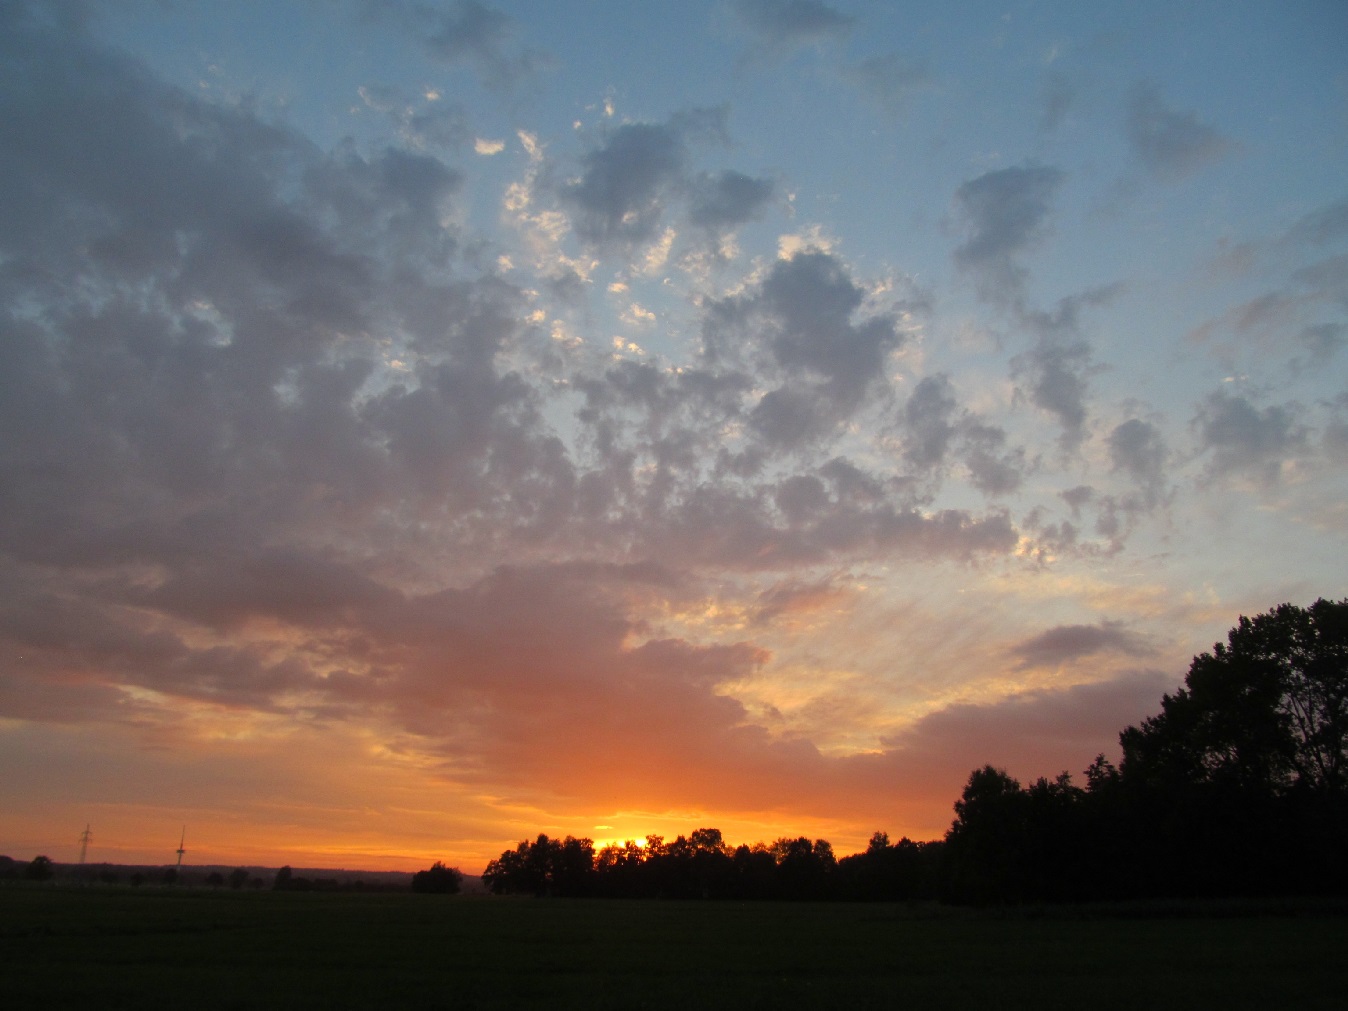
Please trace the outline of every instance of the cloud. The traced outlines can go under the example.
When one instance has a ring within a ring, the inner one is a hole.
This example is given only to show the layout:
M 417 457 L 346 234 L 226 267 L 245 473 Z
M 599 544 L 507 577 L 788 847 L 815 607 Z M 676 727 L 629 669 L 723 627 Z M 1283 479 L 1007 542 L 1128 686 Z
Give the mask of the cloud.
M 1000 498 L 1015 492 L 1021 485 L 1026 467 L 1024 450 L 1009 448 L 1004 430 L 959 407 L 950 378 L 942 373 L 925 378 L 917 385 L 904 407 L 900 423 L 904 460 L 918 471 L 938 474 L 947 468 L 951 459 L 956 458 L 964 464 L 969 482 L 980 492 L 992 498 Z
M 1146 168 L 1160 176 L 1175 180 L 1181 179 L 1220 159 L 1232 146 L 1216 129 L 1200 122 L 1194 113 L 1175 111 L 1168 107 L 1153 85 L 1141 85 L 1134 92 L 1128 107 L 1127 134 L 1135 153 Z
M 1314 363 L 1319 364 L 1326 363 L 1348 344 L 1348 325 L 1337 323 L 1325 323 L 1304 328 L 1299 335 L 1300 340 L 1310 352 Z
M 724 110 L 696 110 L 675 115 L 665 123 L 626 123 L 607 132 L 601 145 L 582 156 L 580 178 L 561 187 L 561 197 L 575 212 L 576 231 L 587 241 L 598 243 L 613 241 L 642 244 L 655 239 L 666 207 L 690 185 L 687 176 L 688 144 L 705 137 L 722 137 L 724 130 Z M 737 214 L 752 217 L 767 199 L 760 182 L 733 172 L 711 179 L 703 178 L 692 183 L 694 213 L 702 216 L 701 224 L 732 224 Z
M 890 116 L 900 116 L 906 111 L 916 95 L 932 86 L 932 78 L 924 62 L 911 59 L 897 53 L 870 57 L 845 69 L 842 74 Z
M 948 448 L 956 433 L 954 421 L 958 407 L 949 378 L 944 373 L 924 378 L 916 387 L 904 407 L 904 421 L 907 434 L 905 439 L 904 458 L 912 465 L 921 469 L 939 468 L 944 464 Z
M 1135 417 L 1116 426 L 1111 432 L 1107 441 L 1111 463 L 1114 469 L 1127 473 L 1142 490 L 1147 503 L 1153 503 L 1159 500 L 1165 485 L 1165 465 L 1167 457 L 1167 448 L 1161 430 L 1151 423 Z
M 433 148 L 456 149 L 466 145 L 472 137 L 466 109 L 461 105 L 422 95 L 411 98 L 398 89 L 384 85 L 373 84 L 359 87 L 358 93 L 365 107 L 385 117 L 393 124 L 401 138 L 411 147 L 418 150 Z
M 1192 423 L 1198 435 L 1200 452 L 1209 454 L 1209 474 L 1214 477 L 1245 473 L 1269 483 L 1277 483 L 1283 463 L 1306 449 L 1306 430 L 1298 421 L 1298 411 L 1295 405 L 1272 405 L 1261 409 L 1244 396 L 1217 390 L 1201 402 Z
M 548 503 L 563 502 L 570 474 L 543 430 L 526 383 L 498 368 L 496 356 L 520 324 L 520 294 L 505 284 L 455 267 L 459 234 L 448 224 L 462 177 L 434 156 L 405 150 L 321 152 L 289 130 L 260 122 L 247 110 L 210 105 L 159 83 L 130 61 L 33 28 L 7 45 L 4 60 L 29 86 L 3 92 L 5 145 L 22 154 L 5 162 L 3 253 L 14 268 L 1 278 L 7 306 L 42 303 L 55 307 L 40 318 L 5 312 L 0 410 L 8 431 L 29 433 L 0 459 L 9 476 L 40 469 L 44 478 L 5 481 L 0 543 L 19 556 L 61 565 L 140 564 L 173 566 L 289 539 L 302 529 L 340 541 L 342 524 L 377 507 L 417 511 L 420 494 L 442 490 L 464 511 L 514 500 L 533 523 L 554 514 L 523 491 L 534 477 Z M 507 497 L 500 482 L 522 482 Z
M 834 585 L 832 581 L 803 582 L 799 580 L 789 580 L 776 584 L 758 595 L 752 621 L 757 625 L 765 625 L 794 617 L 837 608 L 844 604 L 850 595 L 847 590 Z
M 774 186 L 771 180 L 750 177 L 732 170 L 725 170 L 714 175 L 703 175 L 693 183 L 689 219 L 694 225 L 718 231 L 729 229 L 759 217 L 773 196 Z
M 960 509 L 925 511 L 907 502 L 902 490 L 891 489 L 846 460 L 836 459 L 819 468 L 814 476 L 818 484 L 802 483 L 800 473 L 777 484 L 738 493 L 725 487 L 700 486 L 686 495 L 664 523 L 655 524 L 648 542 L 655 557 L 688 563 L 698 562 L 746 571 L 774 571 L 796 566 L 835 564 L 880 553 L 910 560 L 942 558 L 963 561 L 1008 554 L 1016 545 L 1019 533 L 1005 512 L 978 513 Z M 780 515 L 768 507 L 778 503 Z
M 1062 342 L 1042 339 L 1029 351 L 1017 357 L 1013 363 L 1017 376 L 1023 380 L 1030 400 L 1035 406 L 1053 416 L 1062 428 L 1061 442 L 1064 449 L 1069 451 L 1078 446 L 1084 437 L 1087 418 L 1088 378 L 1093 368 L 1091 348 L 1083 341 Z
M 775 261 L 758 283 L 741 294 L 709 303 L 703 334 L 710 360 L 748 358 L 783 383 L 762 396 L 749 419 L 751 426 L 769 445 L 785 449 L 796 448 L 828 435 L 862 406 L 869 392 L 883 382 L 886 356 L 900 345 L 903 337 L 894 313 L 860 316 L 867 292 L 853 280 L 848 266 L 836 255 L 811 248 Z
M 1348 463 L 1348 393 L 1343 393 L 1336 397 L 1331 406 L 1331 416 L 1322 433 L 1322 447 L 1329 459 L 1337 463 Z
M 963 426 L 964 451 L 963 458 L 969 473 L 969 480 L 976 489 L 985 495 L 995 498 L 1006 496 L 1016 492 L 1021 486 L 1028 468 L 1023 448 L 1006 448 L 1006 433 L 999 427 L 971 420 Z
M 1095 363 L 1093 348 L 1081 335 L 1080 315 L 1083 309 L 1106 305 L 1122 291 L 1122 286 L 1115 283 L 1062 298 L 1051 312 L 1018 304 L 1014 308 L 1018 322 L 1036 336 L 1035 345 L 1012 360 L 1013 375 L 1023 383 L 1017 392 L 1026 395 L 1034 406 L 1054 417 L 1061 427 L 1060 444 L 1065 452 L 1073 452 L 1085 438 L 1089 409 L 1090 378 L 1102 369 Z
M 1340 200 L 1316 209 L 1302 216 L 1288 229 L 1283 238 L 1284 242 L 1288 244 L 1321 246 L 1348 235 L 1348 200 Z
M 412 35 L 431 58 L 447 65 L 466 65 L 473 68 L 485 86 L 495 89 L 510 89 L 552 66 L 551 58 L 539 50 L 514 48 L 515 27 L 513 19 L 499 11 L 472 0 L 449 0 L 441 5 L 415 0 L 362 0 L 361 9 L 366 19 L 391 23 Z
M 839 397 L 862 395 L 869 384 L 882 376 L 885 355 L 901 341 L 894 317 L 884 313 L 853 322 L 862 305 L 866 292 L 852 280 L 849 270 L 837 256 L 822 252 L 803 252 L 775 262 L 751 302 L 743 308 L 767 329 L 768 342 L 777 364 L 788 371 L 800 371 L 822 377 L 837 390 Z
M 1012 646 L 1008 652 L 1018 660 L 1017 669 L 1023 670 L 1035 668 L 1056 667 L 1099 653 L 1108 652 L 1134 657 L 1149 655 L 1153 651 L 1144 638 L 1130 631 L 1120 622 L 1103 621 L 1095 625 L 1069 625 L 1052 628 Z
M 1044 78 L 1040 98 L 1041 103 L 1040 126 L 1045 133 L 1052 133 L 1060 127 L 1077 98 L 1079 88 L 1067 75 L 1057 72 L 1049 72 Z
M 295 548 L 276 548 L 229 560 L 213 559 L 209 566 L 184 567 L 151 590 L 131 594 L 131 601 L 217 629 L 241 628 L 250 618 L 270 619 L 300 626 L 316 626 L 339 623 L 362 611 L 395 607 L 402 599 L 401 594 L 369 578 L 349 564 L 303 553 Z
M 848 764 L 873 773 L 883 770 L 892 778 L 908 785 L 926 781 L 954 801 L 970 772 L 986 763 L 994 764 L 1025 780 L 1066 770 L 1078 777 L 1100 751 L 1117 756 L 1117 734 L 1158 709 L 1161 695 L 1174 689 L 1176 680 L 1151 670 L 1141 670 L 1116 675 L 1110 679 L 1018 693 L 993 702 L 955 704 L 926 715 L 902 733 L 884 740 L 885 752 L 873 758 L 858 756 Z
M 1309 287 L 1313 293 L 1313 297 L 1331 299 L 1348 310 L 1348 253 L 1328 258 L 1299 269 L 1293 273 L 1293 279 Z
M 1063 171 L 1045 166 L 1026 166 L 992 171 L 962 184 L 955 192 L 953 206 L 967 236 L 954 252 L 956 265 L 976 276 L 982 296 L 993 301 L 1014 301 L 1020 296 L 1026 275 L 1018 257 L 1046 236 L 1052 199 L 1065 178 Z
M 741 22 L 755 38 L 761 47 L 769 53 L 777 55 L 787 54 L 801 47 L 840 39 L 849 34 L 854 24 L 854 19 L 837 11 L 818 0 L 734 0 L 732 7 Z

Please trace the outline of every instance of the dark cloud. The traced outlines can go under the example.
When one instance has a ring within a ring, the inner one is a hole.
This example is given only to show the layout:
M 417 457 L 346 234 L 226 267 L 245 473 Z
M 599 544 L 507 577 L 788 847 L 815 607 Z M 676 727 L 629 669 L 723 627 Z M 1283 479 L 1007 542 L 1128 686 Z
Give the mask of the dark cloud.
M 801 371 L 823 378 L 836 392 L 838 398 L 862 396 L 869 384 L 882 376 L 885 356 L 901 342 L 894 316 L 882 315 L 856 320 L 864 298 L 864 290 L 853 281 L 845 264 L 832 254 L 821 252 L 800 252 L 788 259 L 778 259 L 763 281 L 752 304 L 744 306 L 767 330 L 768 342 L 777 364 L 789 371 Z
M 774 186 L 771 180 L 751 177 L 732 170 L 726 170 L 714 175 L 703 175 L 693 183 L 689 219 L 694 225 L 715 230 L 729 229 L 760 217 L 774 194 Z
M 578 211 L 576 226 L 582 236 L 595 242 L 618 238 L 641 242 L 650 239 L 654 234 L 670 191 L 683 175 L 686 156 L 681 131 L 666 125 L 636 123 L 623 125 L 614 131 L 603 147 L 585 156 L 582 177 L 562 191 L 565 197 Z
M 986 496 L 997 498 L 1015 492 L 1021 485 L 1026 467 L 1024 450 L 1008 447 L 1006 432 L 959 407 L 949 378 L 942 373 L 922 379 L 905 405 L 900 426 L 902 434 L 904 461 L 920 472 L 938 472 L 944 470 L 952 457 L 962 460 L 971 484 Z
M 1292 275 L 1293 279 L 1309 287 L 1316 296 L 1326 298 L 1334 301 L 1344 308 L 1348 310 L 1348 254 L 1341 254 L 1301 268 Z
M 828 580 L 808 582 L 796 580 L 787 580 L 771 587 L 758 595 L 752 621 L 756 624 L 764 625 L 803 614 L 809 614 L 841 605 L 849 595 L 847 591 Z
M 986 496 L 997 498 L 1012 494 L 1021 487 L 1027 468 L 1024 449 L 1008 447 L 1005 433 L 999 427 L 978 422 L 970 422 L 964 426 L 963 437 L 965 446 L 963 459 L 972 485 Z
M 850 32 L 854 24 L 854 19 L 837 11 L 818 0 L 734 0 L 733 8 L 743 24 L 766 50 L 772 53 L 786 53 L 800 47 L 843 38 Z
M 926 512 L 906 502 L 907 495 L 841 459 L 820 467 L 811 482 L 808 475 L 796 475 L 777 484 L 744 491 L 702 486 L 693 489 L 663 523 L 653 524 L 649 542 L 657 557 L 688 563 L 699 561 L 742 570 L 778 570 L 793 566 L 827 564 L 880 552 L 908 559 L 946 558 L 964 561 L 1007 553 L 1013 549 L 1019 535 L 1005 512 L 978 513 L 955 509 Z
M 1127 126 L 1128 138 L 1141 162 L 1150 170 L 1161 176 L 1176 179 L 1184 178 L 1222 157 L 1230 149 L 1230 142 L 1215 129 L 1200 122 L 1194 113 L 1176 111 L 1168 107 L 1154 87 L 1145 84 L 1136 89 L 1129 103 Z
M 1295 405 L 1274 405 L 1260 409 L 1244 396 L 1218 389 L 1201 402 L 1193 423 L 1199 439 L 1200 452 L 1209 454 L 1209 473 L 1214 476 L 1246 472 L 1272 483 L 1277 481 L 1283 463 L 1304 450 L 1306 446 L 1306 430 L 1299 422 Z
M 1072 510 L 1074 516 L 1079 514 L 1080 510 L 1094 500 L 1096 496 L 1095 489 L 1089 486 L 1082 485 L 1071 488 L 1059 494 Z
M 903 115 L 916 95 L 931 86 L 931 76 L 924 62 L 911 59 L 895 53 L 868 58 L 844 70 L 844 76 L 887 113 L 894 116 Z
M 1057 72 L 1050 72 L 1045 76 L 1040 95 L 1041 106 L 1040 123 L 1041 129 L 1047 132 L 1055 132 L 1065 119 L 1077 97 L 1078 88 L 1068 76 Z
M 900 423 L 903 447 L 903 460 L 919 472 L 942 472 L 954 457 L 963 463 L 970 485 L 994 500 L 1018 491 L 1027 468 L 1024 450 L 1008 446 L 1006 431 L 959 407 L 948 376 L 928 376 L 919 383 L 905 405 Z
M 1348 463 L 1348 393 L 1342 393 L 1331 404 L 1331 416 L 1323 431 L 1322 438 L 1322 446 L 1329 459 L 1338 463 Z
M 359 93 L 366 107 L 387 118 L 407 142 L 420 149 L 433 148 L 459 149 L 469 143 L 474 137 L 466 109 L 460 104 L 443 100 L 429 101 L 423 96 L 413 98 L 399 90 L 385 85 L 373 84 L 359 88 Z
M 955 421 L 957 416 L 958 407 L 949 378 L 943 374 L 925 377 L 916 387 L 904 407 L 904 420 L 906 432 L 904 458 L 910 465 L 922 469 L 940 468 L 944 463 L 949 446 L 956 433 Z
M 1026 273 L 1018 257 L 1044 237 L 1053 198 L 1066 176 L 1059 169 L 1043 166 L 1026 166 L 993 171 L 963 183 L 954 194 L 954 206 L 966 236 L 954 252 L 956 264 L 976 275 L 982 295 L 994 301 L 1014 301 L 1020 295 Z
M 1091 348 L 1083 341 L 1062 342 L 1048 340 L 1039 342 L 1031 350 L 1017 357 L 1013 363 L 1016 375 L 1023 380 L 1026 393 L 1033 404 L 1054 417 L 1062 428 L 1061 442 L 1065 451 L 1075 449 L 1084 437 L 1088 411 L 1089 377 L 1093 369 Z
M 1095 362 L 1093 348 L 1081 335 L 1080 317 L 1084 309 L 1109 304 L 1123 289 L 1118 284 L 1100 287 L 1061 299 L 1051 311 L 1019 305 L 1015 307 L 1017 320 L 1037 338 L 1033 348 L 1012 359 L 1013 373 L 1023 384 L 1019 390 L 1036 407 L 1054 417 L 1062 428 L 1060 443 L 1065 452 L 1074 452 L 1085 436 L 1089 410 L 1090 378 L 1101 369 Z
M 403 595 L 369 578 L 350 564 L 307 554 L 293 548 L 278 548 L 235 559 L 213 560 L 209 566 L 182 568 L 152 590 L 132 593 L 130 600 L 217 629 L 238 628 L 252 618 L 272 619 L 302 627 L 338 624 L 365 611 L 395 607 Z
M 627 123 L 607 133 L 601 146 L 583 155 L 581 177 L 561 188 L 562 199 L 576 211 L 575 230 L 587 241 L 644 243 L 654 237 L 668 204 L 691 186 L 695 211 L 709 219 L 702 224 L 716 224 L 718 217 L 755 214 L 767 197 L 759 192 L 760 181 L 728 172 L 709 181 L 705 178 L 690 182 L 688 178 L 689 144 L 702 138 L 723 136 L 725 110 L 696 110 L 675 115 L 667 123 Z
M 1105 652 L 1134 657 L 1149 655 L 1153 650 L 1144 638 L 1130 631 L 1120 622 L 1104 621 L 1096 625 L 1071 625 L 1055 627 L 1014 645 L 1009 651 L 1018 661 L 1018 669 L 1056 667 L 1089 656 Z
M 1154 671 L 1137 671 L 1106 680 L 1020 693 L 993 702 L 956 704 L 926 715 L 902 733 L 884 741 L 885 751 L 876 757 L 860 756 L 847 761 L 861 775 L 863 770 L 901 775 L 905 782 L 941 782 L 948 796 L 956 796 L 972 770 L 990 762 L 1025 781 L 1066 770 L 1078 778 L 1099 752 L 1116 757 L 1118 732 L 1157 710 L 1162 693 L 1175 688 L 1175 680 Z
M 1299 335 L 1299 339 L 1310 352 L 1313 363 L 1320 364 L 1326 363 L 1348 344 L 1348 325 L 1337 323 L 1325 323 L 1304 328 Z
M 847 265 L 834 254 L 808 249 L 775 262 L 757 285 L 737 296 L 709 303 L 704 336 L 709 361 L 746 359 L 784 383 L 768 391 L 755 406 L 749 420 L 755 432 L 770 445 L 785 449 L 797 448 L 833 433 L 838 425 L 862 407 L 869 393 L 884 381 L 886 356 L 902 343 L 896 314 L 860 315 L 866 292 L 853 279 Z
M 1285 233 L 1283 241 L 1292 244 L 1304 244 L 1320 246 L 1348 235 L 1348 200 L 1342 200 L 1316 209 L 1299 218 Z
M 519 293 L 459 260 L 459 233 L 447 225 L 462 179 L 457 171 L 429 155 L 400 150 L 320 152 L 302 138 L 240 109 L 212 105 L 160 84 L 126 58 L 88 48 L 81 39 L 29 25 L 2 43 L 6 74 L 26 85 L 0 92 L 0 132 L 11 155 L 0 161 L 4 313 L 0 320 L 0 414 L 7 431 L 27 433 L 0 452 L 1 546 L 18 557 L 66 566 L 207 564 L 294 537 L 345 540 L 374 509 L 418 511 L 422 493 L 442 494 L 458 509 L 465 537 L 478 508 L 538 525 L 566 500 L 572 476 L 537 417 L 533 392 L 495 360 L 520 318 Z
M 1108 446 L 1112 467 L 1128 474 L 1143 491 L 1148 502 L 1155 502 L 1164 490 L 1167 449 L 1162 434 L 1156 426 L 1149 422 L 1134 418 L 1117 425 L 1108 436 Z
M 418 0 L 359 0 L 366 19 L 392 23 L 411 34 L 431 58 L 445 64 L 471 66 L 488 88 L 509 89 L 551 67 L 552 59 L 539 50 L 515 47 L 515 23 L 508 15 L 472 0 L 449 0 L 445 3 L 435 4 Z

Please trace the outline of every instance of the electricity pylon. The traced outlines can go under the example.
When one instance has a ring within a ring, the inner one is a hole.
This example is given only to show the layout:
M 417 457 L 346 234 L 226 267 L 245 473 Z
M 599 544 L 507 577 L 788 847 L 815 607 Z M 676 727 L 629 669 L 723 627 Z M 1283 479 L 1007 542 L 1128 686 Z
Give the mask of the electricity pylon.
M 86 861 L 87 851 L 89 844 L 92 840 L 92 833 L 88 822 L 86 828 L 80 836 L 79 841 L 81 845 L 79 861 L 79 865 L 84 865 Z

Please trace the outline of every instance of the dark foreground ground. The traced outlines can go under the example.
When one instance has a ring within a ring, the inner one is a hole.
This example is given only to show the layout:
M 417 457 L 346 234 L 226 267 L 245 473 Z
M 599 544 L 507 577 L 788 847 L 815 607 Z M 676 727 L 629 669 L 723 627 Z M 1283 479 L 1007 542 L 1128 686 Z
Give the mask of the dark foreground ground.
M 932 907 L 859 904 L 762 904 L 504 899 L 393 894 L 309 894 L 156 889 L 0 887 L 0 1008 L 508 1007 L 587 1008 L 683 1007 L 1144 1008 L 1343 1008 L 1348 998 L 1348 920 L 1343 906 L 1186 906 L 979 913 Z

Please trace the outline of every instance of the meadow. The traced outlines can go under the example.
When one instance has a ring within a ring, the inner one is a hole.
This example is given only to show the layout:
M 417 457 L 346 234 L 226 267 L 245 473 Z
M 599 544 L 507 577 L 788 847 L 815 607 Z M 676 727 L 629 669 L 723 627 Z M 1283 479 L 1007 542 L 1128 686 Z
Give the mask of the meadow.
M 1196 906 L 1064 908 L 997 912 L 905 905 L 564 900 L 394 894 L 306 894 L 198 889 L 16 886 L 0 888 L 0 1006 L 12 1008 L 77 1006 L 235 1008 L 285 1007 L 624 1008 L 641 1007 L 1200 1008 L 1341 1008 L 1348 987 L 1348 919 L 1342 906 Z

